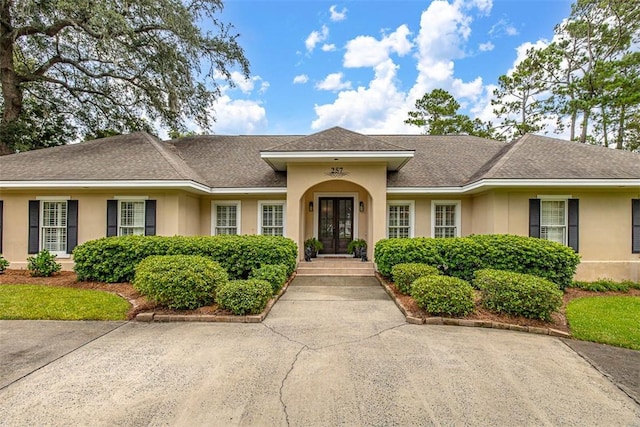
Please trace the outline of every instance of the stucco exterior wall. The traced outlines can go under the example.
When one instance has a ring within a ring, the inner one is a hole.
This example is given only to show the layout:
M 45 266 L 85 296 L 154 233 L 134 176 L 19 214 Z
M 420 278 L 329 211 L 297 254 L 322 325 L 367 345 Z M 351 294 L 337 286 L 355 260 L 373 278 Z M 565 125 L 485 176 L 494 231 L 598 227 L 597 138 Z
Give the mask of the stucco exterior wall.
M 155 192 L 116 190 L 112 191 L 90 191 L 86 190 L 48 191 L 35 190 L 31 191 L 12 191 L 4 190 L 0 195 L 0 199 L 3 200 L 3 255 L 11 264 L 11 268 L 26 268 L 28 253 L 28 200 L 35 200 L 39 197 L 52 197 L 59 196 L 61 200 L 66 199 L 78 200 L 78 244 L 106 236 L 106 200 L 112 200 L 118 196 L 138 196 L 156 200 L 157 205 L 156 224 L 156 235 L 173 235 L 185 233 L 186 229 L 182 224 L 188 223 L 181 214 L 180 204 L 181 194 L 177 192 Z M 63 269 L 70 270 L 73 266 L 72 255 L 58 257 L 58 261 L 62 264 Z
M 313 229 L 309 228 L 308 213 L 308 203 L 314 192 L 318 192 L 322 189 L 328 192 L 338 192 L 342 189 L 346 189 L 350 192 L 357 192 L 359 196 L 365 192 L 368 196 L 365 208 L 367 220 L 362 229 L 358 226 L 358 234 L 368 242 L 368 257 L 373 255 L 373 243 L 385 237 L 386 211 L 386 163 L 332 163 L 293 163 L 288 165 L 287 174 L 287 223 L 289 227 L 286 234 L 299 245 L 299 257 L 303 258 L 303 241 L 312 235 Z M 354 204 L 354 210 L 358 210 L 358 201 Z M 361 188 L 354 188 L 353 184 Z M 362 235 L 365 229 L 367 234 Z M 304 215 L 305 221 L 301 221 Z

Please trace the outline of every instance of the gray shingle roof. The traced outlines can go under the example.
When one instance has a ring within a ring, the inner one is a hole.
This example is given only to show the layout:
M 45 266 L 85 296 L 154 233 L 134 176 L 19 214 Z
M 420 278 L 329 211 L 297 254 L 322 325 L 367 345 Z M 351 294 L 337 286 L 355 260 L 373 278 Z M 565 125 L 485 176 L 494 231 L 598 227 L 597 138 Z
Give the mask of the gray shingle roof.
M 388 187 L 443 187 L 460 186 L 484 179 L 570 179 L 625 178 L 640 179 L 640 154 L 608 149 L 534 135 L 528 135 L 511 144 L 467 136 L 387 135 L 365 136 L 339 128 L 333 128 L 310 136 L 197 136 L 168 141 L 161 141 L 145 133 L 137 133 L 0 157 L 0 181 L 113 180 L 131 181 L 136 180 L 186 180 L 217 188 L 286 187 L 286 173 L 276 172 L 260 157 L 260 151 L 314 151 L 318 150 L 351 151 L 392 151 L 415 150 L 415 156 L 398 172 L 388 173 Z
M 134 134 L 116 136 L 75 144 L 32 151 L 0 157 L 0 181 L 81 180 L 189 180 L 204 183 L 203 179 L 181 159 L 171 146 L 146 133 L 139 132 Z

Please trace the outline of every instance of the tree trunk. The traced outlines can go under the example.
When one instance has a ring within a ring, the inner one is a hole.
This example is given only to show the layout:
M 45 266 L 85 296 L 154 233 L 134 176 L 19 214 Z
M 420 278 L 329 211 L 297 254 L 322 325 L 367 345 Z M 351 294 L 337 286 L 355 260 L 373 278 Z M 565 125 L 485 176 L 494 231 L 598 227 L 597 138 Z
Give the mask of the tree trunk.
M 586 143 L 588 123 L 591 110 L 587 108 L 583 112 L 583 120 L 581 132 L 580 141 L 582 143 Z
M 624 104 L 623 106 L 622 104 L 619 119 L 616 145 L 616 149 L 624 149 L 624 137 L 625 119 L 625 115 L 626 113 Z
M 15 72 L 14 59 L 14 43 L 11 22 L 11 13 L 10 9 L 12 2 L 9 0 L 0 1 L 0 78 L 2 86 L 2 93 L 4 104 L 4 109 L 0 125 L 0 155 L 10 154 L 13 152 L 9 147 L 9 143 L 5 129 L 16 121 L 19 117 L 22 110 L 22 105 L 23 95 L 19 78 Z
M 609 146 L 608 135 L 607 113 L 604 105 L 601 105 L 602 122 L 603 132 L 604 144 L 603 142 L 604 147 L 608 147 Z

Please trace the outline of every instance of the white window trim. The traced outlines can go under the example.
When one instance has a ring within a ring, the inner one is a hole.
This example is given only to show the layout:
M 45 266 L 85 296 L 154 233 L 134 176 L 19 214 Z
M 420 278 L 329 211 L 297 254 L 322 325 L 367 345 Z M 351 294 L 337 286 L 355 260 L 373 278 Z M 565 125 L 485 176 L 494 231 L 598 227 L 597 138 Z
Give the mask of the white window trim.
M 568 213 L 569 209 L 568 200 L 573 197 L 570 195 L 538 195 L 537 197 L 540 201 L 540 237 L 542 238 L 542 227 L 548 226 L 547 224 L 543 224 L 542 220 L 543 216 L 542 213 L 543 209 L 541 204 L 546 201 L 564 201 L 564 227 L 563 242 L 560 243 L 563 245 L 568 246 L 568 236 L 569 230 L 568 217 Z M 543 239 L 546 240 L 550 239 Z
M 149 197 L 147 196 L 135 196 L 130 195 L 126 196 L 114 196 L 114 199 L 118 200 L 131 201 L 145 201 L 149 199 Z
M 124 197 L 118 198 L 117 213 L 117 235 L 121 237 L 121 207 L 123 202 L 143 202 L 143 218 L 147 219 L 146 218 L 146 203 L 147 198 L 141 198 L 143 197 L 138 198 L 128 197 Z M 143 235 L 145 235 L 146 220 L 142 225 L 143 231 Z
M 257 234 L 261 235 L 262 233 L 263 223 L 262 225 L 263 215 L 262 210 L 265 205 L 269 206 L 272 205 L 283 205 L 283 236 L 287 237 L 286 236 L 286 201 L 282 200 L 262 200 L 258 202 L 257 223 L 258 221 L 257 230 Z
M 66 219 L 67 223 L 66 227 L 66 233 L 68 233 L 68 205 L 67 201 L 70 200 L 70 196 L 63 196 L 59 197 L 55 196 L 40 196 L 35 199 L 39 201 L 39 227 L 38 232 L 39 246 L 39 251 L 42 251 L 44 249 L 43 244 L 42 238 L 43 238 L 42 232 L 44 227 L 43 225 L 44 213 L 44 202 L 64 202 L 66 205 Z M 66 246 L 67 242 L 65 241 L 66 251 L 49 251 L 51 254 L 56 255 L 57 258 L 70 258 L 71 254 L 67 253 L 68 249 Z M 68 242 L 68 235 L 67 240 Z
M 241 207 L 241 200 L 213 200 L 211 206 L 211 235 L 216 235 L 217 211 L 216 206 L 218 205 L 231 206 L 236 205 L 237 226 L 237 235 L 242 234 L 241 227 L 242 220 Z
M 431 237 L 435 237 L 436 217 L 436 205 L 456 205 L 456 216 L 455 221 L 456 233 L 455 237 L 461 237 L 461 218 L 462 214 L 461 205 L 461 200 L 432 200 L 431 205 Z
M 389 238 L 389 207 L 395 205 L 409 205 L 409 237 L 412 238 L 414 237 L 415 223 L 415 200 L 388 200 L 386 210 L 386 222 L 385 233 L 387 238 Z

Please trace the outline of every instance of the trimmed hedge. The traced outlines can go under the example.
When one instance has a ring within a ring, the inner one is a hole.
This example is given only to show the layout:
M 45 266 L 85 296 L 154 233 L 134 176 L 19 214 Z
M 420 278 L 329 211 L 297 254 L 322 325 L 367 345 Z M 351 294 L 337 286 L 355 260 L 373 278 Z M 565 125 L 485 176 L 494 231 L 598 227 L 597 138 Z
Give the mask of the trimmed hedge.
M 475 272 L 474 285 L 482 292 L 482 304 L 491 311 L 523 316 L 529 318 L 538 318 L 544 320 L 551 320 L 551 315 L 561 307 L 563 292 L 559 290 L 555 284 L 545 279 L 531 275 L 499 270 L 486 269 Z
M 272 265 L 266 264 L 258 268 L 253 269 L 249 276 L 250 279 L 254 279 L 265 280 L 271 284 L 274 295 L 279 291 L 287 280 L 288 277 L 286 265 L 280 264 Z
M 146 257 L 154 255 L 200 255 L 219 262 L 232 279 L 246 278 L 253 269 L 265 264 L 282 264 L 286 266 L 288 276 L 295 270 L 297 259 L 297 245 L 290 239 L 279 236 L 247 235 L 226 235 L 222 236 L 196 236 L 192 237 L 176 236 L 171 237 L 159 236 L 132 236 L 110 237 L 89 241 L 76 247 L 73 252 L 75 264 L 74 268 L 79 280 L 90 280 L 111 283 L 132 281 L 134 274 L 135 266 Z
M 418 263 L 402 263 L 393 266 L 391 272 L 393 280 L 397 289 L 402 293 L 406 295 L 410 294 L 411 288 L 411 284 L 417 279 L 424 276 L 435 275 L 440 275 L 440 271 L 435 267 L 430 265 Z
M 202 256 L 188 255 L 157 255 L 148 257 L 139 263 L 136 268 L 133 283 L 134 288 L 152 300 L 166 307 L 176 309 L 193 309 L 213 303 L 217 288 L 226 284 L 228 280 L 227 272 L 216 262 Z
M 375 244 L 374 258 L 380 273 L 387 277 L 391 277 L 393 265 L 404 263 L 422 263 L 437 266 L 443 274 L 471 281 L 476 270 L 488 268 L 506 270 L 535 275 L 553 281 L 561 290 L 571 285 L 580 257 L 572 249 L 563 245 L 542 239 L 511 235 L 474 235 L 463 238 L 416 238 L 382 239 Z
M 419 278 L 413 282 L 411 289 L 411 295 L 419 306 L 431 314 L 439 314 L 457 316 L 464 316 L 472 312 L 475 306 L 474 299 L 474 291 L 471 285 L 467 282 L 459 278 L 443 276 L 434 276 L 432 275 Z
M 246 280 L 234 280 L 230 281 L 219 289 L 216 295 L 216 302 L 223 308 L 231 310 L 236 315 L 256 314 L 262 312 L 269 300 L 273 295 L 272 287 L 270 283 L 264 280 L 254 279 Z

